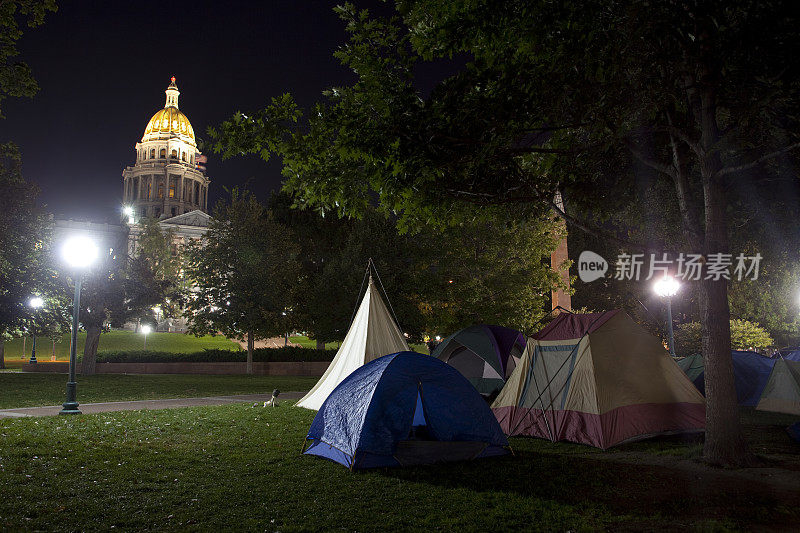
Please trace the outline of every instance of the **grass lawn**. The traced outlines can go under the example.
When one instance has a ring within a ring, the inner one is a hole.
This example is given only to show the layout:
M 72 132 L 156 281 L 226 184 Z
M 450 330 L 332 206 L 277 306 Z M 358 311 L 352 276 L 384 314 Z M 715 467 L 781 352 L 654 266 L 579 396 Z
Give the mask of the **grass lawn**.
M 77 377 L 79 403 L 136 400 L 258 393 L 267 393 L 276 388 L 283 391 L 298 391 L 309 390 L 317 381 L 319 377 L 222 375 L 153 375 L 97 374 L 99 375 Z M 67 374 L 9 373 L 0 373 L 0 409 L 35 406 L 58 405 L 64 402 Z
M 671 440 L 624 446 L 607 453 L 588 447 L 521 438 L 512 439 L 515 456 L 426 467 L 351 472 L 336 463 L 298 454 L 314 413 L 284 403 L 275 408 L 251 408 L 244 405 L 111 413 L 87 416 L 0 420 L 0 528 L 10 530 L 97 530 L 120 529 L 310 531 L 320 530 L 567 531 L 609 529 L 620 530 L 685 529 L 792 529 L 800 518 L 795 494 L 739 479 L 730 471 L 706 469 L 701 473 L 647 463 L 662 452 L 672 459 L 692 458 L 699 446 Z M 754 433 L 779 439 L 782 429 L 766 424 Z
M 210 336 L 196 337 L 192 335 L 177 333 L 150 333 L 147 337 L 147 349 L 155 351 L 186 353 L 201 351 L 205 349 L 219 349 L 240 350 L 240 345 L 222 336 Z M 107 352 L 142 350 L 144 345 L 144 336 L 140 333 L 121 330 L 116 330 L 101 334 L 98 353 Z M 68 360 L 69 356 L 70 338 L 66 333 L 61 339 L 54 344 L 50 338 L 37 338 L 37 359 L 44 361 L 50 361 L 54 346 L 57 360 Z M 23 344 L 22 337 L 5 343 L 5 358 L 6 364 L 22 361 L 23 349 L 24 344 L 24 362 L 30 358 L 31 344 L 31 338 L 27 338 Z M 79 331 L 78 336 L 77 353 L 82 354 L 87 333 Z
M 289 337 L 290 342 L 297 344 L 303 347 L 316 349 L 316 340 L 309 339 L 307 336 L 301 335 L 293 335 Z M 341 342 L 332 342 L 324 344 L 326 349 L 338 349 Z
M 316 348 L 316 341 L 308 338 L 307 336 L 298 335 L 296 336 L 290 336 L 290 341 L 305 347 L 312 348 Z M 409 345 L 411 349 L 419 353 L 430 354 L 427 345 L 423 343 L 424 344 L 413 344 Z M 326 343 L 325 348 L 328 349 L 338 349 L 341 342 L 332 342 L 330 343 Z

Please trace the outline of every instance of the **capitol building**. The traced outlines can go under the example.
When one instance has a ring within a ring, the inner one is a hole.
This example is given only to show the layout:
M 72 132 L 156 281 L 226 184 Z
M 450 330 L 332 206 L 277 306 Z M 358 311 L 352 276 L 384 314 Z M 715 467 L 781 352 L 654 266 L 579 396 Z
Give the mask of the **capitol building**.
M 190 240 L 202 237 L 208 229 L 208 192 L 210 180 L 205 173 L 205 158 L 198 149 L 193 127 L 185 114 L 179 110 L 179 91 L 174 76 L 166 90 L 165 106 L 153 114 L 146 126 L 141 140 L 135 144 L 135 164 L 123 169 L 123 198 L 128 224 L 128 250 L 130 255 L 134 255 L 141 230 L 140 221 L 145 218 L 158 218 L 160 226 L 166 231 L 171 231 L 174 238 L 173 247 L 176 248 Z
M 193 127 L 184 113 L 179 110 L 178 103 L 180 92 L 173 76 L 170 84 L 166 90 L 166 101 L 163 109 L 158 110 L 148 122 L 140 142 L 135 145 L 136 159 L 135 164 L 126 168 L 123 172 L 124 191 L 123 196 L 125 205 L 132 207 L 136 218 L 155 217 L 173 217 L 197 210 L 207 213 L 208 189 L 210 181 L 204 174 L 204 168 L 199 164 L 205 160 L 198 150 Z

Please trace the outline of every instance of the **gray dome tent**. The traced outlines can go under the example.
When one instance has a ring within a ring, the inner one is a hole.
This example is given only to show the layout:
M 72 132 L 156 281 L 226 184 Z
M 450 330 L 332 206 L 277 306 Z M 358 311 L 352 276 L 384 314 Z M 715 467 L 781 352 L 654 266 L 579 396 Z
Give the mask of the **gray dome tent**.
M 525 336 L 520 332 L 513 329 L 491 325 L 478 325 L 465 328 L 449 336 L 432 351 L 431 355 L 456 368 L 482 395 L 490 395 L 500 390 L 513 370 L 526 345 Z

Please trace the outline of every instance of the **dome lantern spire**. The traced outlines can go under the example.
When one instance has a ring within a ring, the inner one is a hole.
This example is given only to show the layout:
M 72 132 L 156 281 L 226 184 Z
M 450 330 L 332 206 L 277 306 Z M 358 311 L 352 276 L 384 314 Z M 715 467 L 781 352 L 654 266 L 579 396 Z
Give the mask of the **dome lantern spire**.
M 176 78 L 172 75 L 170 84 L 165 92 L 166 94 L 166 99 L 165 108 L 172 107 L 178 108 L 178 99 L 180 92 L 177 87 L 176 82 Z

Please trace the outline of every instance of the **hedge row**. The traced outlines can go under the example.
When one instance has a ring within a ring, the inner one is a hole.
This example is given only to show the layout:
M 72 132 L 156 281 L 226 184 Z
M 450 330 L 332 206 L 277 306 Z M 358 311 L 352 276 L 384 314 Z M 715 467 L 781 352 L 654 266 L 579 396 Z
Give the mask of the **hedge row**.
M 97 354 L 97 362 L 130 363 L 160 363 L 183 362 L 246 362 L 247 351 L 238 351 L 218 349 L 208 349 L 203 351 L 188 353 L 180 353 L 149 351 L 131 351 L 105 352 Z M 331 361 L 335 355 L 336 350 L 319 350 L 303 347 L 284 347 L 282 348 L 259 348 L 254 350 L 253 359 L 256 362 L 326 361 Z

